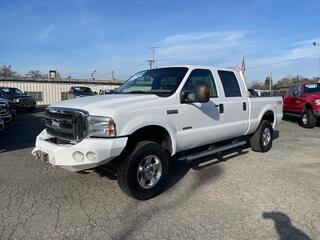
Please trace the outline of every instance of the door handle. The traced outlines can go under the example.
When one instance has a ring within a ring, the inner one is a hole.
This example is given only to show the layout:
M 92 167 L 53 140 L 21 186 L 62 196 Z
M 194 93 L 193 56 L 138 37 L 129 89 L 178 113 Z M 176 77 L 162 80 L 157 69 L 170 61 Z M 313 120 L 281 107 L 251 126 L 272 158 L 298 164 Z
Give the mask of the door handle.
M 224 113 L 224 105 L 222 104 L 218 104 L 220 105 L 216 104 L 215 107 L 219 108 L 219 113 Z
M 246 102 L 243 102 L 243 111 L 246 111 L 247 107 Z

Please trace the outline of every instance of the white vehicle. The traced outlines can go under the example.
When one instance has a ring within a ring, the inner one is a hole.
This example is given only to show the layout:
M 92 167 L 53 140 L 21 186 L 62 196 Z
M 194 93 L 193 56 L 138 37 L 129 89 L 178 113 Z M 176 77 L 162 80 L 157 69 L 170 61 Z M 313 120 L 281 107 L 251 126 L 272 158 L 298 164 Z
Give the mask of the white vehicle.
M 100 165 L 111 161 L 118 165 L 117 170 L 118 182 L 122 190 L 130 196 L 142 200 L 148 199 L 159 194 L 169 173 L 169 164 L 171 157 L 175 156 L 181 160 L 189 161 L 246 144 L 247 137 L 251 142 L 252 149 L 261 152 L 267 152 L 272 146 L 273 129 L 282 121 L 282 97 L 250 97 L 243 76 L 236 70 L 225 68 L 219 68 L 200 66 L 175 66 L 148 70 L 137 73 L 112 94 L 68 100 L 49 106 L 45 112 L 46 128 L 37 137 L 33 154 L 55 165 L 71 171 L 79 171 L 94 168 Z

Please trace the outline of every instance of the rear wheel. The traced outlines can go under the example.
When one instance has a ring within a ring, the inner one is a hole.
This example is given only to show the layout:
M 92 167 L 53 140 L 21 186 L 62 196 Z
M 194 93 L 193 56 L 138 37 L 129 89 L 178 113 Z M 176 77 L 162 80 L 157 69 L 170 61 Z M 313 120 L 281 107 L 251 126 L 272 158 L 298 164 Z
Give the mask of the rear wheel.
M 270 150 L 272 146 L 273 136 L 273 130 L 272 126 L 270 122 L 266 120 L 263 120 L 257 130 L 251 138 L 250 141 L 252 150 L 259 152 L 266 152 Z
M 317 120 L 313 113 L 311 109 L 306 109 L 305 112 L 304 112 L 300 122 L 300 125 L 305 128 L 314 128 L 316 124 Z
M 137 144 L 135 148 L 131 151 L 119 165 L 117 173 L 119 186 L 128 196 L 141 200 L 146 200 L 156 196 L 161 193 L 169 172 L 169 156 L 166 150 L 159 144 L 151 141 L 144 141 Z

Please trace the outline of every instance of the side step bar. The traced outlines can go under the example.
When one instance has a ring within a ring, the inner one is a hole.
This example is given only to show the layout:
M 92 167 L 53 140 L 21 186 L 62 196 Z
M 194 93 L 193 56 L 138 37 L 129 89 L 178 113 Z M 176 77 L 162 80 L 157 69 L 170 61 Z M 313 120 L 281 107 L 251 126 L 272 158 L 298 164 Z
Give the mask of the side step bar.
M 287 112 L 282 115 L 287 116 L 302 118 L 303 115 L 301 114 Z
M 239 142 L 233 143 L 219 147 L 213 149 L 202 151 L 198 153 L 194 153 L 189 155 L 183 156 L 177 160 L 181 161 L 185 161 L 189 162 L 199 158 L 205 157 L 221 152 L 232 149 L 238 147 L 246 145 L 247 141 L 244 140 Z

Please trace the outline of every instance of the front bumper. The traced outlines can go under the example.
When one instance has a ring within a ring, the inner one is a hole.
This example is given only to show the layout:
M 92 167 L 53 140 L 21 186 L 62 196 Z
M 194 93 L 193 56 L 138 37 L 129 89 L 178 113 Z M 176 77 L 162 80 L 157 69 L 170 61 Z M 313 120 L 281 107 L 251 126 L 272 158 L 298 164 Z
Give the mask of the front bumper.
M 119 138 L 93 138 L 85 139 L 80 142 L 76 144 L 57 144 L 49 142 L 48 139 L 52 137 L 47 134 L 46 130 L 43 130 L 37 137 L 36 141 L 36 145 L 32 152 L 32 154 L 39 158 L 45 154 L 45 160 L 48 160 L 50 164 L 60 167 L 72 172 L 76 172 L 97 167 L 110 161 L 121 154 L 126 145 L 127 141 L 127 137 Z M 73 154 L 75 151 L 79 151 L 83 153 L 85 157 L 82 162 L 77 161 L 73 158 Z M 94 152 L 96 157 L 95 160 L 90 161 L 85 155 L 89 152 Z
M 36 103 L 32 101 L 32 102 L 16 103 L 14 103 L 14 108 L 20 110 L 26 109 L 30 109 L 35 108 L 36 104 Z

